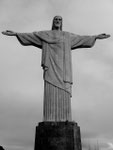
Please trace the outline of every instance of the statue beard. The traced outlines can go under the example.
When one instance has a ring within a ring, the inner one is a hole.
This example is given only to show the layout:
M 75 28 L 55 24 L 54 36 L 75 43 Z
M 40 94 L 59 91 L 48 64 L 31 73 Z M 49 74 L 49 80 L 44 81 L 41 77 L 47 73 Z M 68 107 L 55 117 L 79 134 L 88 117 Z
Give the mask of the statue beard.
M 52 30 L 56 29 L 54 25 L 54 20 L 53 18 L 52 29 Z M 61 22 L 60 30 L 62 31 L 62 24 Z

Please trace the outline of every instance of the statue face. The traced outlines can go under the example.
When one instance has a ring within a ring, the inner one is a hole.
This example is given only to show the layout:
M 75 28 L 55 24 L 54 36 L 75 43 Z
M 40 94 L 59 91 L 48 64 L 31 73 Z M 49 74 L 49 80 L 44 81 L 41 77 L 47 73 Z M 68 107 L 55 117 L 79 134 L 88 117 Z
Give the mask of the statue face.
M 60 28 L 61 30 L 62 24 L 62 17 L 60 16 L 55 16 L 53 20 L 53 24 L 54 28 L 59 29 Z

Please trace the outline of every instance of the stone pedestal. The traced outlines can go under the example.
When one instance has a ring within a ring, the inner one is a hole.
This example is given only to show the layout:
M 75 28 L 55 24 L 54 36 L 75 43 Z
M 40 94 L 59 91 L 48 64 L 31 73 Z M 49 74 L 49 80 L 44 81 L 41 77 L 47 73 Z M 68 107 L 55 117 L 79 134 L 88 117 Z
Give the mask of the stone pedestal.
M 38 126 L 36 128 L 35 145 L 35 149 L 33 150 L 82 150 L 81 144 L 80 127 L 75 122 L 71 122 L 65 121 L 67 122 L 40 122 Z

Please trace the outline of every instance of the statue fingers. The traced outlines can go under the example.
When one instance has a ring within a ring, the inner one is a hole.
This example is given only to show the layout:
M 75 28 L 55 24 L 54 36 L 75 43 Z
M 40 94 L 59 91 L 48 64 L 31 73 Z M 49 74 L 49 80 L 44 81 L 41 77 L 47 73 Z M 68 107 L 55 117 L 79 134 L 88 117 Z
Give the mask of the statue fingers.
M 103 33 L 103 35 L 102 33 L 103 38 L 109 38 L 111 36 L 108 34 Z
M 16 33 L 12 31 L 8 30 L 4 31 L 3 30 L 2 34 L 10 36 L 12 36 L 16 35 Z
M 3 36 L 4 35 L 7 35 L 7 32 L 6 31 L 2 31 Z
M 107 33 L 106 38 L 109 38 L 111 36 L 108 34 Z

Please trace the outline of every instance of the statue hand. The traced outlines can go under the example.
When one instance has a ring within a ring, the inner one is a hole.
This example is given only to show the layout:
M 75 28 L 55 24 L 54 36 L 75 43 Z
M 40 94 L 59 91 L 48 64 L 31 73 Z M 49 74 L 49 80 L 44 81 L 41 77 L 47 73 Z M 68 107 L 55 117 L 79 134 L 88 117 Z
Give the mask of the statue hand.
M 11 31 L 7 30 L 5 31 L 3 31 L 2 34 L 9 36 L 16 36 L 16 32 Z
M 110 35 L 108 34 L 103 33 L 103 34 L 96 35 L 98 36 L 95 38 L 100 39 L 105 39 L 110 37 Z

